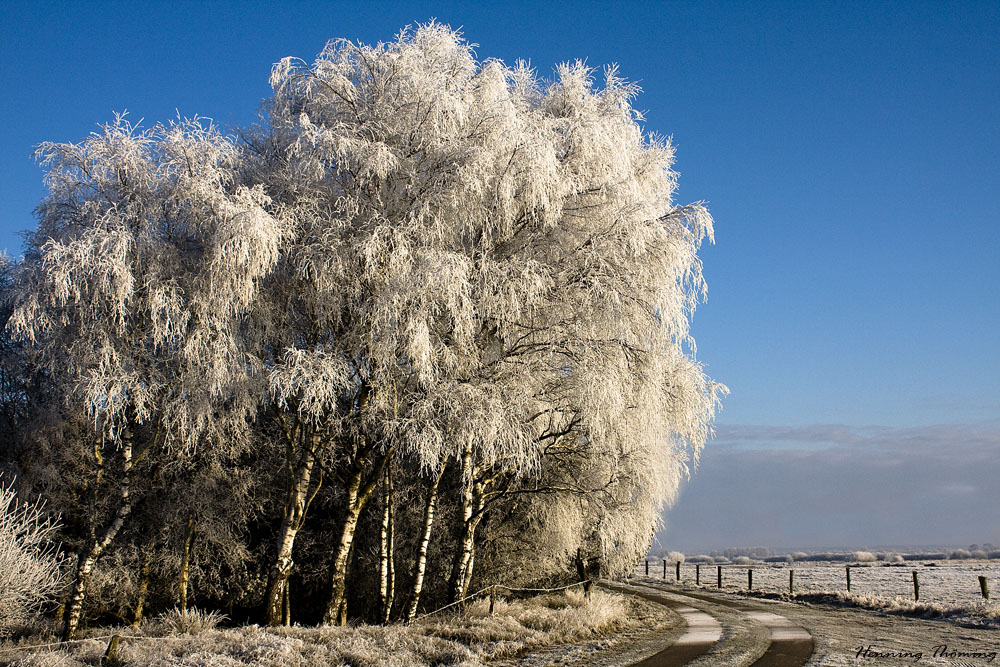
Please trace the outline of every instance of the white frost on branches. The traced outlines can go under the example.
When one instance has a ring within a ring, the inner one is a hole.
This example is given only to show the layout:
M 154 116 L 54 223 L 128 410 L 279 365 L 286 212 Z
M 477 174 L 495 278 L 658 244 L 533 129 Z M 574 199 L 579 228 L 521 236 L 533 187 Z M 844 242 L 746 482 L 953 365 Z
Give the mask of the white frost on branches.
M 401 447 L 432 468 L 444 450 L 457 460 L 465 443 L 473 442 L 475 469 L 536 475 L 558 440 L 569 439 L 598 501 L 599 540 L 605 552 L 644 552 L 663 505 L 674 499 L 679 481 L 704 445 L 723 386 L 708 379 L 694 358 L 688 320 L 706 290 L 696 249 L 712 232 L 712 220 L 702 205 L 674 206 L 674 149 L 668 140 L 645 134 L 631 102 L 639 90 L 610 67 L 598 87 L 593 70 L 579 62 L 558 67 L 554 81 L 542 81 L 522 62 L 510 68 L 498 60 L 477 61 L 470 45 L 444 25 L 428 24 L 374 47 L 332 40 L 312 64 L 287 57 L 272 69 L 268 140 L 283 156 L 271 162 L 269 191 L 296 221 L 296 237 L 287 252 L 313 323 L 337 323 L 341 337 L 322 341 L 321 348 L 353 364 L 359 379 L 372 387 L 368 409 L 399 429 Z M 317 374 L 318 391 L 326 391 L 332 380 Z
M 267 210 L 270 202 L 262 187 L 238 184 L 236 171 L 242 161 L 234 143 L 198 119 L 138 131 L 122 116 L 80 144 L 41 144 L 36 154 L 49 171 L 46 180 L 50 193 L 38 208 L 40 222 L 14 288 L 16 307 L 7 327 L 17 336 L 37 344 L 39 362 L 69 381 L 72 395 L 109 437 L 117 438 L 125 424 L 152 422 L 164 425 L 168 442 L 192 446 L 206 429 L 219 429 L 217 404 L 235 400 L 244 414 L 253 407 L 238 390 L 251 367 L 241 346 L 239 324 L 258 296 L 260 282 L 277 264 L 287 223 Z
M 281 514 L 266 602 L 269 622 L 279 622 L 294 562 L 295 542 L 313 500 L 342 514 L 326 518 L 339 533 L 329 543 L 332 590 L 325 619 L 346 618 L 345 586 L 354 536 L 369 498 L 393 479 L 412 497 L 428 497 L 422 525 L 408 528 L 429 537 L 436 499 L 462 505 L 440 514 L 453 524 L 449 596 L 462 597 L 477 565 L 512 571 L 527 560 L 497 546 L 514 526 L 518 543 L 564 571 L 568 555 L 600 555 L 606 571 L 624 571 L 647 550 L 658 521 L 704 445 L 725 387 L 709 379 L 696 359 L 689 319 L 707 291 L 697 250 L 712 234 L 712 219 L 702 204 L 675 205 L 674 149 L 669 140 L 646 133 L 632 104 L 640 89 L 609 67 L 602 75 L 580 62 L 561 64 L 547 81 L 524 64 L 477 59 L 471 45 L 448 27 L 431 22 L 374 46 L 332 40 L 312 63 L 286 58 L 273 67 L 265 123 L 233 140 L 197 118 L 140 130 L 121 117 L 79 144 L 42 144 L 37 154 L 47 169 L 49 194 L 38 207 L 39 225 L 14 276 L 9 330 L 75 414 L 89 417 L 96 479 L 118 475 L 118 508 L 78 571 L 73 607 L 78 622 L 90 568 L 122 528 L 147 474 L 182 451 L 217 467 L 273 437 L 285 457 L 250 473 L 281 480 Z M 488 540 L 475 532 L 482 521 L 492 526 Z M 119 462 L 103 461 L 117 447 Z
M 63 583 L 60 568 L 63 559 L 52 539 L 59 526 L 54 518 L 45 514 L 42 505 L 19 502 L 13 488 L 13 482 L 0 482 L 0 633 L 28 619 L 61 590 Z

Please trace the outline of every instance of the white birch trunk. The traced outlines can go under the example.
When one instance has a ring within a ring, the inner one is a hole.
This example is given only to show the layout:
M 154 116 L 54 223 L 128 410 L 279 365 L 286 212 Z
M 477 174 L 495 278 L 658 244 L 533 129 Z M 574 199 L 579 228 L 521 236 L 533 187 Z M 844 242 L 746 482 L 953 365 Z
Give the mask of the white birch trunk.
M 380 556 L 380 602 L 381 620 L 383 624 L 388 624 L 390 620 L 395 590 L 394 545 L 393 502 L 393 489 L 391 464 L 386 467 L 383 491 L 383 513 L 381 531 Z
M 354 534 L 360 514 L 359 495 L 362 471 L 358 470 L 351 478 L 348 488 L 347 508 L 348 508 L 333 564 L 331 594 L 323 620 L 327 625 L 341 624 L 346 615 L 346 603 L 345 588 L 348 558 L 353 541 Z
M 348 484 L 347 495 L 347 512 L 332 567 L 331 593 L 323 619 L 323 624 L 334 625 L 345 625 L 347 616 L 346 579 L 350 554 L 353 544 L 354 535 L 360 514 L 381 476 L 385 465 L 392 455 L 391 447 L 381 458 L 367 483 L 362 486 L 365 465 L 363 460 L 358 462 Z
M 119 506 L 114 519 L 105 530 L 99 539 L 95 539 L 86 557 L 81 560 L 77 571 L 75 583 L 66 612 L 63 634 L 63 640 L 68 641 L 74 638 L 80 622 L 89 577 L 97 560 L 118 533 L 131 511 L 130 486 L 130 477 L 132 466 L 132 437 L 127 428 L 123 434 L 121 448 L 123 467 Z
M 477 500 L 476 490 L 480 485 L 467 478 L 463 481 L 462 502 L 462 524 L 459 542 L 459 549 L 456 553 L 449 582 L 449 603 L 455 603 L 465 596 L 467 589 L 469 577 L 470 564 L 472 560 L 475 528 L 478 523 L 482 504 L 481 497 Z M 463 448 L 462 461 L 463 476 L 474 477 L 475 472 L 472 467 L 472 445 L 469 441 Z
M 415 568 L 414 581 L 405 623 L 410 624 L 416 616 L 426 567 L 428 546 L 434 521 L 438 489 L 446 468 L 443 463 L 430 488 L 427 502 L 425 508 L 422 537 L 418 549 L 418 556 Z
M 269 573 L 268 587 L 265 600 L 265 623 L 270 626 L 277 626 L 284 622 L 288 582 L 293 566 L 293 552 L 295 540 L 304 520 L 309 501 L 309 491 L 315 458 L 311 448 L 305 452 L 297 467 L 286 501 L 278 537 L 278 549 L 276 559 Z

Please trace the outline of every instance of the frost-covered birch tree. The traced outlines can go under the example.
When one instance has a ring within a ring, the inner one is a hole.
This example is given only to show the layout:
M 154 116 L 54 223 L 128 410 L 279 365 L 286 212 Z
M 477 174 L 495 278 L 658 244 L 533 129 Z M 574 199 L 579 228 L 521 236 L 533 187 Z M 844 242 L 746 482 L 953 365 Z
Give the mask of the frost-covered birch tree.
M 672 200 L 676 179 L 670 142 L 644 133 L 631 101 L 639 90 L 609 69 L 600 88 L 591 69 L 579 63 L 560 66 L 553 81 L 543 82 L 526 65 L 477 60 L 470 45 L 445 26 L 429 24 L 401 33 L 394 42 L 368 46 L 333 40 L 312 64 L 286 58 L 273 69 L 268 135 L 258 146 L 276 148 L 269 191 L 287 206 L 298 227 L 289 257 L 312 300 L 301 326 L 333 335 L 295 350 L 295 359 L 313 364 L 299 386 L 308 405 L 319 388 L 362 386 L 365 403 L 344 402 L 363 413 L 381 452 L 402 447 L 429 468 L 450 457 L 463 482 L 461 521 L 452 573 L 451 597 L 463 595 L 472 573 L 476 529 L 490 498 L 542 469 L 542 460 L 567 440 L 581 441 L 607 461 L 622 505 L 598 522 L 601 545 L 628 560 L 646 548 L 662 504 L 672 498 L 687 461 L 704 444 L 721 387 L 706 378 L 690 353 L 689 316 L 705 290 L 696 249 L 711 232 L 711 220 L 702 206 L 677 207 Z M 358 506 L 352 485 L 334 572 L 329 621 L 342 603 L 344 568 Z M 356 466 L 363 448 L 350 443 L 348 456 Z
M 95 489 L 104 489 L 105 478 L 115 479 L 114 506 L 100 525 L 92 526 L 90 543 L 81 551 L 73 592 L 66 610 L 65 638 L 72 637 L 78 625 L 90 575 L 97 560 L 120 532 L 132 509 L 137 488 L 132 471 L 139 460 L 189 449 L 209 440 L 237 447 L 248 415 L 257 405 L 244 379 L 254 370 L 242 350 L 240 320 L 254 299 L 258 281 L 276 262 L 283 224 L 262 208 L 268 199 L 260 187 L 245 187 L 234 182 L 239 156 L 233 143 L 199 121 L 186 121 L 142 131 L 120 118 L 80 144 L 42 144 L 37 155 L 47 168 L 48 195 L 38 208 L 39 222 L 13 287 L 16 304 L 7 327 L 30 347 L 35 363 L 49 372 L 71 409 L 90 420 Z

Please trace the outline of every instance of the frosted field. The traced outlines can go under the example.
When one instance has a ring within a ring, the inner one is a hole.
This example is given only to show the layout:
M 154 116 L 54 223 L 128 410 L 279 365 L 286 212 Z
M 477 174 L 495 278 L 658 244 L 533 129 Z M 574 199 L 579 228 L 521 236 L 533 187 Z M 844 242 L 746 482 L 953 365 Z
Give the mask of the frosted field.
M 901 565 L 885 566 L 881 563 L 851 564 L 851 593 L 858 595 L 873 595 L 883 598 L 913 599 L 912 571 L 918 572 L 921 602 L 963 606 L 983 602 L 977 576 L 986 576 L 990 588 L 991 604 L 1000 606 L 1000 560 L 942 560 L 938 561 L 911 561 Z M 723 589 L 732 591 L 746 590 L 748 582 L 747 569 L 753 569 L 753 590 L 780 593 L 788 593 L 789 570 L 794 570 L 794 593 L 813 593 L 846 591 L 846 562 L 797 562 L 792 564 L 760 563 L 749 565 L 723 565 Z M 717 588 L 717 565 L 702 564 L 700 584 L 706 588 Z M 694 564 L 681 564 L 682 585 L 694 585 L 696 572 Z M 661 561 L 649 561 L 650 578 L 661 579 L 663 572 Z M 675 565 L 668 562 L 666 582 L 675 583 Z M 634 572 L 638 576 L 644 576 L 644 566 L 641 562 Z

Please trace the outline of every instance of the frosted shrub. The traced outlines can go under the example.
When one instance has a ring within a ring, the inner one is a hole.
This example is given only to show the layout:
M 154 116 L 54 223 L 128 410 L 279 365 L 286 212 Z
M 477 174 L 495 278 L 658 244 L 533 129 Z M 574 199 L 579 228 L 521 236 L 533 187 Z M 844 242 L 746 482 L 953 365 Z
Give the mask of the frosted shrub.
M 670 551 L 667 555 L 666 560 L 673 562 L 678 562 L 685 563 L 685 556 L 683 553 L 675 551 Z
M 28 620 L 61 588 L 60 566 L 63 558 L 50 540 L 58 527 L 57 520 L 44 514 L 42 504 L 22 503 L 17 500 L 12 484 L 0 481 L 0 633 Z
M 875 554 L 865 551 L 855 551 L 850 556 L 850 560 L 861 563 L 874 562 L 877 560 Z
M 967 550 L 962 549 L 953 550 L 949 555 L 949 558 L 953 560 L 961 560 L 968 559 L 972 558 L 972 554 Z
M 732 563 L 738 565 L 750 565 L 754 562 L 753 559 L 747 556 L 738 556 L 732 560 Z

